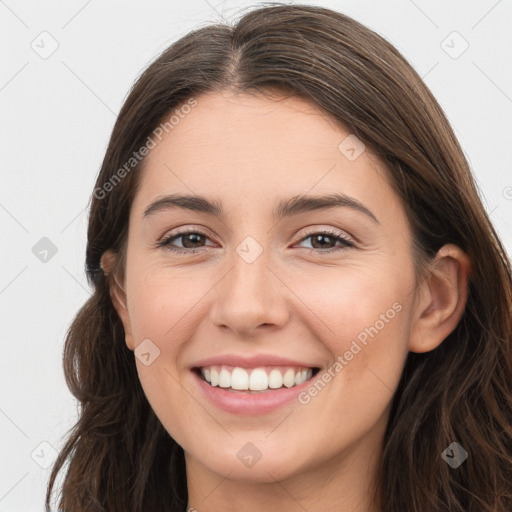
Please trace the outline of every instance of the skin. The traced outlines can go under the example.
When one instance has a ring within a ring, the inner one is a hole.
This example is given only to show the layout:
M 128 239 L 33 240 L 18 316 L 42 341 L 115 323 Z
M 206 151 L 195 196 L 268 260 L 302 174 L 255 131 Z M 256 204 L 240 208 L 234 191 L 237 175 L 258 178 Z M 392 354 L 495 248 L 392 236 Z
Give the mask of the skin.
M 198 105 L 163 138 L 146 158 L 142 179 L 132 206 L 129 226 L 125 280 L 111 286 L 111 297 L 124 326 L 127 346 L 132 350 L 147 338 L 160 349 L 160 355 L 147 367 L 136 357 L 138 374 L 148 400 L 167 431 L 185 450 L 190 507 L 200 512 L 224 511 L 380 511 L 380 505 L 370 506 L 369 496 L 392 400 L 408 351 L 423 352 L 435 349 L 458 324 L 466 301 L 469 259 L 456 245 L 446 245 L 439 251 L 427 280 L 418 281 L 413 258 L 410 227 L 402 204 L 390 186 L 384 166 L 367 149 L 352 162 L 337 147 L 349 133 L 314 104 L 296 97 L 271 98 L 224 91 L 197 96 Z M 306 405 L 295 401 L 274 412 L 249 418 L 227 413 L 213 406 L 198 389 L 190 369 L 197 360 L 219 354 L 274 354 L 304 360 L 322 368 L 320 376 L 349 349 L 353 340 L 397 303 L 402 308 Z M 274 223 L 271 213 L 276 201 L 294 196 L 328 194 L 344 193 L 363 203 L 379 221 L 347 207 L 307 212 Z M 222 202 L 226 213 L 222 219 L 187 210 L 167 209 L 143 219 L 143 212 L 154 199 L 170 193 L 192 193 Z M 191 231 L 200 228 L 207 238 L 179 237 L 172 242 L 177 247 L 200 247 L 197 254 L 176 254 L 154 245 L 178 227 Z M 249 235 L 263 248 L 259 257 L 249 265 L 235 249 Z M 253 467 L 244 466 L 236 453 L 250 441 L 263 455 Z M 328 227 L 353 241 L 355 247 L 343 247 L 332 238 L 320 244 L 314 234 Z M 106 274 L 111 270 L 116 255 L 107 250 L 101 262 Z M 340 249 L 325 255 L 323 247 Z

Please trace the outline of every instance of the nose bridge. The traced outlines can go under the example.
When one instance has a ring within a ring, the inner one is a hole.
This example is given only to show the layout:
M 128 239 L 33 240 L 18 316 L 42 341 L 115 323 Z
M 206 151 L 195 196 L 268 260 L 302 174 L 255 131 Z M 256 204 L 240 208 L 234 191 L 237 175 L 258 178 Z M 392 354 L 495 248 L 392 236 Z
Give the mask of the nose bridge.
M 250 330 L 262 324 L 280 324 L 284 319 L 285 308 L 283 298 L 279 298 L 278 284 L 275 277 L 269 267 L 272 267 L 270 250 L 252 236 L 248 236 L 235 247 L 229 261 L 230 270 L 225 277 L 216 296 L 213 319 L 217 325 L 226 325 L 239 332 Z
M 252 236 L 247 236 L 235 249 L 231 259 L 232 269 L 228 276 L 229 288 L 229 293 L 233 294 L 240 299 L 253 299 L 254 302 L 258 302 L 263 298 L 263 294 L 270 289 L 269 280 L 272 276 L 268 268 L 271 264 L 270 257 L 270 250 Z

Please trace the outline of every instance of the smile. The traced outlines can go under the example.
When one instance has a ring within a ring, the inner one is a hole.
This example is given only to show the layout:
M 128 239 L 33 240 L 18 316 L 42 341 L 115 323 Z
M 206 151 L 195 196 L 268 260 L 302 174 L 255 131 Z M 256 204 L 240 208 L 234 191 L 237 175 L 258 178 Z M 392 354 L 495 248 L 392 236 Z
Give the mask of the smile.
M 318 373 L 319 368 L 275 366 L 270 366 L 251 368 L 245 368 L 227 365 L 213 365 L 211 366 L 196 368 L 196 371 L 202 379 L 214 387 L 224 388 L 228 391 L 249 392 L 261 393 L 284 388 L 291 388 L 300 385 L 309 380 Z

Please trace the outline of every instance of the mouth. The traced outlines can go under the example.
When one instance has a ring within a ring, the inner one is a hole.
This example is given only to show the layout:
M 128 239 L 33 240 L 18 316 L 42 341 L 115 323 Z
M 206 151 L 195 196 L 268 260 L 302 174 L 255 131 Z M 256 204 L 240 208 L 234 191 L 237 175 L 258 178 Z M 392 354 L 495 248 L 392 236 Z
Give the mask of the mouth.
M 269 393 L 276 390 L 296 387 L 314 378 L 321 369 L 317 367 L 268 366 L 249 368 L 227 365 L 213 365 L 202 367 L 196 367 L 192 369 L 200 379 L 208 384 L 212 387 L 218 387 L 230 392 L 237 393 L 253 394 L 262 393 Z

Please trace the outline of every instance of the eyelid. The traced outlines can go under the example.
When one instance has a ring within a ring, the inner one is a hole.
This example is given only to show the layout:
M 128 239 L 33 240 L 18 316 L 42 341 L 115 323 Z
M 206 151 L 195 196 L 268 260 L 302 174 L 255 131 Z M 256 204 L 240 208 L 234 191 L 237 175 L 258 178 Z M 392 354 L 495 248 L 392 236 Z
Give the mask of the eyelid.
M 304 228 L 307 230 L 302 235 L 299 241 L 301 241 L 305 238 L 313 234 L 317 234 L 322 233 L 330 234 L 333 236 L 342 238 L 348 242 L 356 243 L 356 239 L 350 235 L 345 231 L 339 228 L 327 227 L 320 227 L 316 226 L 309 228 Z
M 325 228 L 310 226 L 294 244 L 300 243 L 314 235 L 325 235 L 335 240 L 335 244 L 341 243 L 341 246 L 324 249 L 320 249 L 299 247 L 300 250 L 322 254 L 337 253 L 344 250 L 354 248 L 358 245 L 351 236 L 341 229 L 331 227 Z M 179 254 L 194 254 L 212 247 L 212 245 L 205 245 L 204 247 L 192 248 L 183 248 L 171 246 L 171 240 L 179 238 L 189 234 L 197 234 L 211 241 L 212 237 L 204 231 L 202 227 L 198 228 L 192 225 L 186 225 L 177 227 L 164 235 L 155 243 L 155 248 L 165 248 L 171 252 Z
M 170 230 L 164 232 L 164 234 L 158 239 L 161 241 L 168 239 L 173 236 L 182 235 L 191 232 L 196 232 L 203 235 L 209 237 L 207 238 L 212 238 L 211 231 L 204 227 L 199 225 L 194 225 L 187 224 L 178 226 Z
M 356 238 L 339 228 L 329 227 L 324 228 L 317 226 L 313 226 L 308 228 L 303 228 L 306 230 L 297 241 L 300 242 L 306 237 L 312 234 L 317 234 L 321 232 L 328 232 L 334 236 L 338 236 L 350 242 L 359 242 Z M 198 225 L 188 225 L 179 226 L 165 233 L 159 238 L 159 242 L 166 240 L 174 236 L 186 234 L 190 232 L 196 232 L 209 238 L 213 237 L 205 231 L 210 231 Z

